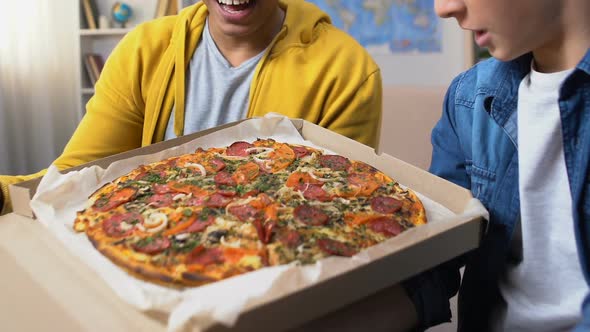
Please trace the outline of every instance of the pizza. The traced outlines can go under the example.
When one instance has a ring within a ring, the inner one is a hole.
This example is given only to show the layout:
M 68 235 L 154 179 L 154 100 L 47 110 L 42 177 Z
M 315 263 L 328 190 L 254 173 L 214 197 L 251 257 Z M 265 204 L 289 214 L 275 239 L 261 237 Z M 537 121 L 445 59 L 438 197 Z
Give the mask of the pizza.
M 225 148 L 198 149 L 194 152 L 139 167 L 100 188 L 89 197 L 87 208 L 78 212 L 73 227 L 76 232 L 84 232 L 94 247 L 113 262 L 134 276 L 144 280 L 171 287 L 197 286 L 266 267 L 294 262 L 309 264 L 328 256 L 352 256 L 366 248 L 396 236 L 407 229 L 427 223 L 423 205 L 414 192 L 403 187 L 384 173 L 361 161 L 354 161 L 339 155 L 327 154 L 322 150 L 306 146 L 283 143 L 270 139 L 259 139 L 253 142 L 238 141 Z

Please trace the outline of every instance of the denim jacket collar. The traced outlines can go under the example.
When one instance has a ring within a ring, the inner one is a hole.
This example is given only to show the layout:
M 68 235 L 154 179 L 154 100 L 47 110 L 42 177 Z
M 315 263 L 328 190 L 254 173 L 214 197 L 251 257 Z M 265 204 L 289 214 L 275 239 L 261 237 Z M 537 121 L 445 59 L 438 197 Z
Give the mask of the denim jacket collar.
M 577 69 L 584 72 L 585 74 L 590 75 L 590 49 L 588 49 L 585 55 L 578 65 L 577 64 Z
M 532 53 L 528 53 L 512 61 L 499 63 L 498 80 L 487 82 L 480 87 L 477 91 L 485 94 L 485 102 L 484 106 L 494 121 L 504 128 L 507 134 L 511 139 L 515 146 L 517 146 L 517 129 L 516 125 L 517 119 L 518 88 L 522 80 L 530 71 L 531 62 L 533 58 Z M 577 71 L 583 73 L 587 76 L 590 76 L 590 49 L 588 49 L 585 55 L 576 67 Z

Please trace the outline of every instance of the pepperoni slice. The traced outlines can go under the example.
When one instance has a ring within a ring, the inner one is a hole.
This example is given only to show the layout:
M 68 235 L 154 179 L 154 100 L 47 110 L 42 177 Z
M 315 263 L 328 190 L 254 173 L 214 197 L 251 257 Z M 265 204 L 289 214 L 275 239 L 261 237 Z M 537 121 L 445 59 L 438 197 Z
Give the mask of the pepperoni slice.
M 395 219 L 386 217 L 382 217 L 370 221 L 368 224 L 370 229 L 375 232 L 384 234 L 389 237 L 395 236 L 399 234 L 403 231 L 403 228 Z
M 152 186 L 152 190 L 157 194 L 165 194 L 175 192 L 166 184 L 155 184 Z
M 378 196 L 380 197 L 375 197 L 371 199 L 371 206 L 374 211 L 385 214 L 392 214 L 400 210 L 402 206 L 402 202 L 392 197 Z
M 214 176 L 214 180 L 217 185 L 235 186 L 237 182 L 233 179 L 231 174 L 225 171 L 221 171 Z
M 126 213 L 121 213 L 113 215 L 102 223 L 102 229 L 108 236 L 117 238 L 124 237 L 132 233 L 134 227 L 126 227 L 124 228 L 120 225 L 124 222 L 128 225 L 134 225 L 143 222 L 143 218 L 141 214 L 134 212 L 130 212 Z
M 248 156 L 248 152 L 246 152 L 246 148 L 247 149 L 254 147 L 253 145 L 247 142 L 242 141 L 238 141 L 233 143 L 226 149 L 226 155 L 231 156 L 239 156 L 244 157 Z
M 227 206 L 232 200 L 232 199 L 225 196 L 219 193 L 214 193 L 205 204 L 207 207 L 218 208 L 223 208 Z
M 186 263 L 191 264 L 195 264 L 206 265 L 224 263 L 223 251 L 219 248 L 212 248 L 208 249 L 200 245 L 188 254 L 186 258 Z
M 355 248 L 345 243 L 338 241 L 326 238 L 317 240 L 317 243 L 321 250 L 329 254 L 348 257 L 352 256 L 358 252 Z
M 268 244 L 270 241 L 273 234 L 273 231 L 276 226 L 276 222 L 272 221 L 263 224 L 261 220 L 257 219 L 252 222 L 253 226 L 255 227 L 260 241 L 264 244 Z
M 201 220 L 200 216 L 195 222 L 193 222 L 186 230 L 186 232 L 191 233 L 195 233 L 200 232 L 204 230 L 210 225 L 214 223 L 215 219 L 214 215 L 210 215 L 205 219 L 207 220 Z
M 264 239 L 263 243 L 267 244 L 268 243 L 269 243 L 272 237 L 274 230 L 274 229 L 277 225 L 278 224 L 274 221 L 269 221 L 264 224 Z
M 228 197 L 233 197 L 237 196 L 237 192 L 233 190 L 219 190 L 216 192 L 223 196 Z
M 280 233 L 279 238 L 278 240 L 287 246 L 293 248 L 295 248 L 301 244 L 301 237 L 299 233 L 297 231 L 289 229 L 286 229 Z
M 147 201 L 149 205 L 157 208 L 171 206 L 173 202 L 173 198 L 171 194 L 156 194 L 151 196 L 150 196 Z
M 260 250 L 259 254 L 260 260 L 261 258 L 261 264 L 262 262 L 263 266 L 270 266 L 269 258 L 268 256 L 268 252 L 265 248 L 264 250 Z
M 195 196 L 191 197 L 184 203 L 188 206 L 201 206 L 205 204 L 206 197 L 193 197 Z
M 132 246 L 135 251 L 152 255 L 157 254 L 161 252 L 170 247 L 171 243 L 167 237 L 161 237 L 153 238 L 149 238 L 143 239 L 133 244 Z
M 216 172 L 218 172 L 224 169 L 226 166 L 225 162 L 222 159 L 218 158 L 214 158 L 210 160 L 209 161 L 209 166 Z
M 241 205 L 233 206 L 229 208 L 229 212 L 234 215 L 241 221 L 246 222 L 244 221 L 249 221 L 259 219 L 262 217 L 262 212 L 248 204 L 243 204 L 245 205 Z
M 149 172 L 144 171 L 138 174 L 134 177 L 133 178 L 134 181 L 137 181 L 142 179 L 146 177 L 148 173 Z
M 265 244 L 268 242 L 265 242 L 265 233 L 264 228 L 262 224 L 261 220 L 257 219 L 252 222 L 252 224 L 255 228 L 256 229 L 259 240 L 263 243 Z
M 134 177 L 133 180 L 138 181 L 136 180 L 140 180 L 144 178 L 148 175 L 148 171 L 146 170 L 144 165 L 141 165 L 139 169 L 141 169 L 141 172 Z
M 345 171 L 351 166 L 351 162 L 346 158 L 342 156 L 336 155 L 319 155 L 319 161 L 321 166 L 329 168 L 335 171 Z
M 300 146 L 291 146 L 292 150 L 294 151 L 297 158 L 302 158 L 306 156 L 311 154 L 311 153 L 307 148 Z
M 137 192 L 136 188 L 129 187 L 125 187 L 120 189 L 102 197 L 96 200 L 92 207 L 101 212 L 105 212 L 115 208 L 133 199 L 133 198 Z
M 298 205 L 294 210 L 294 215 L 295 219 L 305 224 L 316 226 L 324 225 L 328 221 L 329 217 L 326 213 L 324 213 L 321 209 L 307 205 Z
M 311 184 L 304 187 L 303 194 L 304 197 L 309 200 L 318 200 L 323 202 L 328 201 L 331 199 L 328 193 L 323 189 L 322 189 L 320 185 L 311 185 Z

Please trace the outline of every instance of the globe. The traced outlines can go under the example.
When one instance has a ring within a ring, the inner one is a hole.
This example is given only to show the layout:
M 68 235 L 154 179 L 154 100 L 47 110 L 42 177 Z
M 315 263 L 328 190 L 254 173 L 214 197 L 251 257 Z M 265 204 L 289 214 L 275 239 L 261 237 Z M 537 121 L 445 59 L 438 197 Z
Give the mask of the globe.
M 130 6 L 124 3 L 119 2 L 115 2 L 112 8 L 112 16 L 115 22 L 119 23 L 123 27 L 125 27 L 125 25 L 132 15 L 132 10 Z

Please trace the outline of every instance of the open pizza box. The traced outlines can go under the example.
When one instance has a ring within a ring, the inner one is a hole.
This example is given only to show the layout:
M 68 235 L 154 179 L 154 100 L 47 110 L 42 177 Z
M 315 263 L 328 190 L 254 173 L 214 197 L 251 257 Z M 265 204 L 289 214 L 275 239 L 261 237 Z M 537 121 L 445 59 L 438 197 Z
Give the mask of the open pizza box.
M 469 191 L 386 154 L 378 154 L 371 148 L 306 121 L 275 116 L 269 116 L 264 118 L 245 120 L 109 157 L 59 173 L 52 169 L 44 179 L 25 182 L 10 187 L 14 213 L 31 218 L 37 217 L 55 236 L 50 237 L 50 246 L 73 253 L 66 264 L 86 273 L 76 281 L 86 288 L 108 289 L 108 294 L 95 298 L 92 303 L 76 310 L 91 311 L 93 307 L 112 308 L 112 315 L 119 317 L 126 312 L 140 325 L 172 330 L 221 331 L 233 328 L 240 330 L 284 330 L 321 316 L 401 281 L 477 247 L 484 231 L 486 212 L 481 203 L 472 197 Z M 225 146 L 236 140 L 248 140 L 252 137 L 271 137 L 277 140 L 317 146 L 352 159 L 361 160 L 377 168 L 418 193 L 425 204 L 427 215 L 433 222 L 411 229 L 350 259 L 331 256 L 315 266 L 303 266 L 276 267 L 264 269 L 187 291 L 171 291 L 130 277 L 99 254 L 81 234 L 64 234 L 65 226 L 51 219 L 61 217 L 60 211 L 71 208 L 67 200 L 56 198 L 56 193 L 77 190 L 76 186 L 89 186 L 88 190 L 95 189 L 116 174 L 102 170 L 136 161 L 116 171 L 130 170 L 139 164 L 193 151 L 198 147 Z M 74 181 L 89 171 L 97 183 L 83 184 Z M 292 141 L 292 136 L 284 136 L 284 128 L 294 131 L 301 141 Z M 60 176 L 67 177 L 77 185 L 62 185 Z M 58 271 L 47 271 L 41 282 Z M 54 299 L 62 306 L 68 305 L 58 297 Z M 95 322 L 85 322 L 89 328 Z

